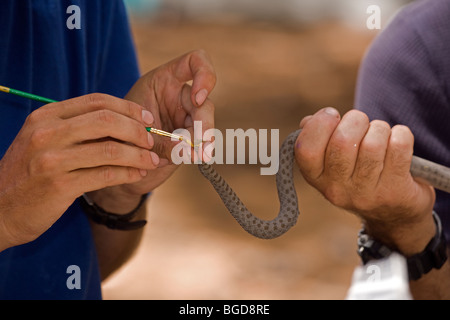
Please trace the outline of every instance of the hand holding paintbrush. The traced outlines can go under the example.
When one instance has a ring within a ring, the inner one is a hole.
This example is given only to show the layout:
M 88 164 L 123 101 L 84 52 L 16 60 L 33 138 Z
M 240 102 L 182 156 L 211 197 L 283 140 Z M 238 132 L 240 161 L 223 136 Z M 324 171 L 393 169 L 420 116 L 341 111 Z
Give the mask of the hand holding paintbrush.
M 124 100 L 103 94 L 92 94 L 59 102 L 24 92 L 0 86 L 1 91 L 39 101 L 45 105 L 31 113 L 0 162 L 0 207 L 7 209 L 8 214 L 2 216 L 0 223 L 0 250 L 32 241 L 52 226 L 74 201 L 88 191 L 90 199 L 106 211 L 121 214 L 131 212 L 141 200 L 141 196 L 153 190 L 167 179 L 177 168 L 165 159 L 173 142 L 166 138 L 156 147 L 152 132 L 163 133 L 155 130 L 164 124 L 165 129 L 188 128 L 190 120 L 205 121 L 205 130 L 213 127 L 214 107 L 206 97 L 215 85 L 214 72 L 209 61 L 202 52 L 191 52 L 162 66 L 143 76 L 133 87 Z M 192 88 L 185 87 L 185 82 L 194 79 Z M 153 150 L 158 146 L 160 156 Z
M 7 93 L 13 94 L 18 96 L 36 101 L 41 102 L 46 104 L 58 102 L 58 101 L 43 97 L 29 93 L 14 89 L 3 86 L 0 86 L 0 91 Z M 180 135 L 178 135 L 171 133 L 158 129 L 150 127 L 146 127 L 147 131 L 158 135 L 168 137 L 177 140 L 181 141 L 185 141 L 194 148 L 194 144 L 188 139 L 187 139 Z
M 157 154 L 150 151 L 154 145 L 153 137 L 144 129 L 149 125 L 142 120 L 148 118 L 140 106 L 132 102 L 101 94 L 93 94 L 46 105 L 33 112 L 29 117 L 2 159 L 0 171 L 2 177 L 0 185 L 3 195 L 0 199 L 0 206 L 8 209 L 8 215 L 3 217 L 0 229 L 7 224 L 9 238 L 7 242 L 15 241 L 11 245 L 29 242 L 41 234 L 58 219 L 61 213 L 65 212 L 75 199 L 84 193 L 112 186 L 136 183 L 148 175 L 148 170 L 154 170 L 158 167 L 160 160 Z M 137 201 L 130 196 L 124 201 L 124 208 L 127 201 L 131 203 Z M 15 230 L 15 225 L 20 225 L 25 234 Z

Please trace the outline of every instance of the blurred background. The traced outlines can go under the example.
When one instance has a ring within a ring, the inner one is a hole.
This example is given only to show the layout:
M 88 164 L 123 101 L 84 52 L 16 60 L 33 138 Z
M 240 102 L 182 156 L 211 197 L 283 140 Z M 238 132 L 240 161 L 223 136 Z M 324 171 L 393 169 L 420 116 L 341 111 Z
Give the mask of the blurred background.
M 216 128 L 221 129 L 280 129 L 280 140 L 296 129 L 302 118 L 327 106 L 333 106 L 343 113 L 351 109 L 359 64 L 373 39 L 386 25 L 398 9 L 409 1 L 396 0 L 126 0 L 142 73 L 146 72 L 188 51 L 201 48 L 209 53 L 216 68 L 218 79 L 216 88 L 211 97 L 216 107 Z M 148 207 L 148 222 L 142 244 L 131 261 L 108 280 L 103 287 L 104 299 L 344 299 L 350 286 L 352 274 L 359 261 L 356 251 L 356 238 L 360 225 L 357 218 L 331 205 L 316 191 L 305 182 L 296 169 L 295 177 L 301 215 L 297 225 L 282 237 L 274 240 L 259 240 L 247 234 L 228 213 L 214 190 L 193 165 L 184 165 L 152 195 Z M 259 165 L 216 165 L 217 170 L 221 173 L 251 211 L 263 219 L 271 220 L 277 215 L 279 207 L 274 176 L 260 176 Z M 381 10 L 381 30 L 368 30 L 366 22 L 370 15 L 366 11 L 369 5 L 378 5 Z

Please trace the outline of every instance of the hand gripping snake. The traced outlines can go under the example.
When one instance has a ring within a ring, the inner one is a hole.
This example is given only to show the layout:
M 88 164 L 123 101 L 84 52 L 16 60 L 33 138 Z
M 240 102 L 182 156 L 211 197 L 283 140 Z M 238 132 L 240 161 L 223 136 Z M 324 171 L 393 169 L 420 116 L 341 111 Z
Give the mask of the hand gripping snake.
M 222 200 L 228 210 L 241 226 L 246 231 L 256 237 L 263 239 L 272 239 L 281 236 L 296 224 L 299 214 L 297 193 L 295 189 L 293 175 L 293 169 L 295 161 L 294 146 L 297 138 L 301 131 L 301 129 L 290 134 L 285 140 L 280 148 L 279 169 L 276 175 L 276 183 L 280 205 L 280 209 L 277 217 L 270 221 L 264 220 L 257 217 L 250 212 L 220 174 L 210 165 L 205 163 L 199 164 L 199 170 L 210 182 Z M 413 177 L 420 178 L 436 188 L 450 193 L 450 168 L 443 166 L 413 155 L 410 171 Z

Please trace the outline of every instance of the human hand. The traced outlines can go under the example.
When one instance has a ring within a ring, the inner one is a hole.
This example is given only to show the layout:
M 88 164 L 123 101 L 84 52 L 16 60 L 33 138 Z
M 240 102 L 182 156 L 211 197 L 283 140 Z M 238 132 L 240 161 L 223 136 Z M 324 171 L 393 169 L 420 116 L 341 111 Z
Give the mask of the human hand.
M 149 150 L 154 146 L 153 138 L 146 130 L 146 125 L 153 117 L 149 111 L 132 102 L 100 94 L 94 94 L 47 105 L 33 112 L 27 119 L 22 128 L 0 162 L 0 250 L 31 241 L 43 233 L 63 214 L 76 198 L 86 192 L 117 185 L 134 183 L 139 181 L 158 165 L 159 157 Z
M 144 75 L 133 87 L 127 95 L 126 99 L 133 101 L 151 111 L 154 116 L 152 127 L 170 132 L 180 128 L 187 129 L 193 138 L 194 121 L 202 121 L 202 136 L 205 131 L 214 127 L 214 104 L 207 98 L 215 86 L 216 78 L 214 68 L 207 54 L 203 51 L 192 51 L 161 66 Z M 128 193 L 141 194 L 151 191 L 161 184 L 173 173 L 177 166 L 171 164 L 171 155 L 172 149 L 176 143 L 165 137 L 154 136 L 155 142 L 154 151 L 162 158 L 158 169 L 150 172 L 146 179 L 137 184 L 122 186 Z M 192 80 L 192 86 L 185 83 Z
M 414 136 L 406 126 L 396 126 L 392 128 L 385 122 L 377 120 L 370 122 L 367 116 L 361 112 L 353 110 L 344 115 L 342 119 L 337 111 L 331 108 L 318 111 L 315 115 L 304 118 L 300 125 L 303 129 L 297 140 L 295 151 L 297 163 L 305 179 L 335 205 L 353 212 L 363 220 L 369 233 L 383 242 L 408 254 L 422 251 L 435 233 L 435 227 L 431 214 L 435 198 L 435 193 L 432 187 L 415 180 L 410 173 L 410 166 L 413 153 Z

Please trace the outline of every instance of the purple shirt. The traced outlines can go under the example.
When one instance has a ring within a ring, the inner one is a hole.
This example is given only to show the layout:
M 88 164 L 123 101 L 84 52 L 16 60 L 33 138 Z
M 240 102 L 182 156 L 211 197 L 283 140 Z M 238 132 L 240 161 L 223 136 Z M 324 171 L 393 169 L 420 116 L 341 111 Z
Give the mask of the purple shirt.
M 375 40 L 365 58 L 360 69 L 355 106 L 367 114 L 371 120 L 379 119 L 387 121 L 390 125 L 403 124 L 410 128 L 415 137 L 414 154 L 419 156 L 450 167 L 450 0 L 421 0 L 403 8 L 386 28 Z M 440 216 L 448 240 L 450 240 L 450 195 L 438 190 L 435 209 Z

